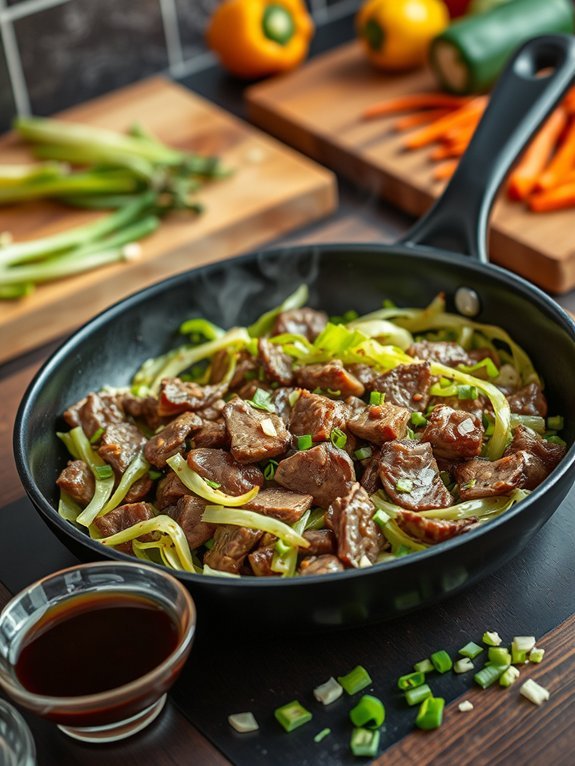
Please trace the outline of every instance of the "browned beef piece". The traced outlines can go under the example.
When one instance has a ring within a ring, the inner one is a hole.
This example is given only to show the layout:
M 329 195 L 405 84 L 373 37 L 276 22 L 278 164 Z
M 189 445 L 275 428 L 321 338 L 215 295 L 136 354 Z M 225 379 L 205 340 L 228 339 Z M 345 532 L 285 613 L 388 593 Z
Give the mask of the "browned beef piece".
M 539 460 L 526 451 L 520 451 L 503 457 L 496 461 L 491 461 L 477 458 L 457 466 L 455 474 L 459 487 L 460 496 L 462 500 L 468 500 L 497 495 L 505 495 L 517 488 L 531 488 L 545 478 L 545 469 Z
M 292 382 L 293 377 L 292 362 L 291 358 L 281 350 L 281 346 L 275 345 L 265 338 L 258 339 L 258 355 L 263 365 L 266 376 L 269 380 L 277 382 L 284 386 L 289 386 Z
M 303 536 L 310 544 L 308 548 L 300 548 L 300 552 L 305 554 L 318 556 L 328 554 L 335 554 L 337 550 L 337 541 L 334 532 L 329 529 L 324 529 L 320 530 L 308 530 L 303 533 Z
M 514 428 L 512 441 L 507 448 L 504 454 L 509 455 L 515 452 L 523 450 L 531 454 L 542 462 L 548 472 L 552 471 L 558 464 L 564 456 L 567 449 L 565 445 L 555 444 L 544 439 L 534 432 L 524 426 L 520 425 Z
M 130 487 L 124 498 L 123 503 L 126 504 L 135 503 L 144 500 L 150 493 L 153 487 L 153 482 L 148 475 L 144 475 L 130 486 Z
M 190 490 L 182 483 L 175 472 L 170 471 L 166 476 L 159 480 L 156 492 L 156 500 L 155 504 L 158 510 L 163 510 L 170 506 L 176 505 L 178 500 L 184 495 L 189 494 Z
M 431 383 L 431 374 L 428 362 L 421 364 L 415 364 L 399 365 L 383 375 L 378 376 L 374 382 L 374 389 L 385 394 L 385 402 L 417 411 L 422 412 L 426 410 L 429 400 L 428 390 Z
M 181 527 L 192 550 L 202 545 L 214 536 L 216 525 L 207 523 L 201 521 L 201 517 L 207 504 L 207 501 L 194 495 L 187 494 L 179 498 L 176 506 L 170 509 L 169 514 Z
M 140 422 L 154 432 L 158 427 L 166 422 L 166 418 L 161 418 L 158 414 L 158 400 L 155 396 L 138 397 L 129 392 L 123 394 L 120 399 L 122 408 L 127 415 Z
M 480 395 L 477 399 L 465 399 L 461 400 L 457 397 L 431 397 L 428 405 L 433 407 L 440 406 L 447 406 L 459 411 L 466 412 L 481 421 L 485 409 L 490 408 L 488 401 L 484 396 Z
M 287 428 L 289 426 L 292 407 L 289 398 L 291 394 L 297 391 L 297 389 L 292 387 L 279 387 L 272 393 L 271 400 L 275 408 L 276 413 L 283 421 Z
M 235 574 L 239 574 L 248 553 L 256 546 L 263 534 L 262 530 L 256 530 L 230 525 L 218 525 L 214 535 L 214 546 L 204 555 L 204 563 L 214 569 Z
M 124 473 L 129 464 L 143 449 L 147 440 L 135 425 L 125 422 L 108 426 L 102 435 L 98 452 L 101 458 L 109 464 L 120 474 Z
M 380 476 L 384 489 L 394 503 L 409 510 L 422 510 L 447 507 L 453 504 L 453 498 L 440 478 L 438 467 L 429 443 L 423 443 L 413 440 L 404 440 L 385 443 L 381 449 Z
M 247 556 L 253 573 L 255 576 L 279 576 L 280 573 L 276 572 L 271 569 L 271 566 L 275 550 L 275 542 L 273 545 L 261 546 Z
M 380 449 L 374 449 L 371 458 L 366 459 L 363 473 L 361 477 L 360 483 L 369 495 L 375 493 L 381 486 L 379 475 Z
M 246 400 L 252 400 L 258 389 L 271 393 L 272 389 L 270 384 L 255 379 L 243 383 L 235 392 L 239 398 Z
M 376 390 L 375 385 L 375 381 L 379 378 L 379 373 L 372 367 L 366 364 L 361 364 L 357 363 L 348 365 L 347 369 L 363 384 L 366 391 Z
M 525 415 L 532 415 L 546 417 L 548 410 L 547 401 L 541 389 L 537 383 L 533 382 L 511 394 L 507 398 L 511 411 L 516 414 Z
M 407 510 L 402 510 L 395 519 L 398 526 L 408 534 L 428 544 L 436 544 L 461 534 L 466 531 L 476 522 L 475 518 L 456 520 L 441 520 L 425 518 L 418 513 Z
M 476 362 L 461 345 L 455 342 L 446 342 L 442 341 L 434 342 L 424 340 L 414 343 L 407 351 L 408 354 L 423 361 L 438 362 L 450 367 L 456 367 L 458 364 L 471 365 Z
M 251 354 L 247 351 L 243 350 L 239 352 L 234 372 L 229 385 L 229 389 L 235 389 L 244 382 L 246 374 L 251 374 L 257 372 L 259 365 L 258 360 Z M 225 376 L 229 369 L 229 353 L 224 349 L 215 354 L 212 360 L 209 381 L 211 384 L 220 383 Z
M 399 407 L 384 401 L 381 405 L 369 405 L 365 407 L 363 412 L 355 416 L 348 421 L 348 427 L 351 432 L 358 437 L 374 444 L 381 444 L 388 441 L 405 437 L 410 416 L 410 412 L 403 407 Z
M 96 432 L 114 423 L 120 423 L 124 421 L 124 413 L 121 406 L 119 395 L 103 393 L 90 393 L 82 400 L 64 412 L 64 418 L 71 427 L 81 425 L 88 438 L 92 438 Z
M 473 415 L 463 411 L 458 411 L 444 405 L 435 406 L 428 418 L 428 422 L 421 435 L 421 442 L 430 442 L 435 456 L 448 460 L 455 460 L 468 459 L 479 455 L 482 447 L 484 431 L 481 421 Z
M 197 429 L 202 425 L 201 419 L 197 414 L 190 412 L 184 412 L 165 426 L 162 430 L 148 441 L 144 448 L 144 454 L 149 463 L 158 468 L 165 468 L 167 459 L 184 450 L 186 439 Z
M 207 420 L 203 420 L 201 426 L 193 433 L 193 442 L 195 447 L 225 448 L 229 448 L 230 441 L 228 433 L 224 422 L 215 422 Z
M 282 312 L 277 316 L 271 332 L 271 336 L 287 333 L 304 335 L 308 340 L 313 341 L 319 335 L 326 325 L 328 320 L 327 314 L 321 311 L 317 311 L 307 307 L 290 310 Z
M 207 420 L 213 422 L 223 422 L 223 412 L 226 403 L 224 399 L 216 399 L 213 403 L 199 411 L 198 413 L 203 420 Z
M 97 528 L 103 537 L 107 537 L 133 526 L 137 523 L 150 519 L 155 515 L 153 507 L 150 503 L 138 502 L 139 503 L 126 504 L 122 505 L 103 516 L 96 517 L 94 523 Z M 147 534 L 140 539 L 148 538 Z
M 344 450 L 338 449 L 330 443 L 323 443 L 308 450 L 300 451 L 280 462 L 275 473 L 275 480 L 278 484 L 297 492 L 308 493 L 312 495 L 315 503 L 326 509 L 336 498 L 346 494 L 350 486 L 355 480 L 355 472 L 353 462 Z
M 255 486 L 263 486 L 264 482 L 263 474 L 256 466 L 239 464 L 229 452 L 220 449 L 198 448 L 190 451 L 187 456 L 188 465 L 203 478 L 220 484 L 220 491 L 230 495 L 236 496 L 246 493 Z
M 351 488 L 346 496 L 339 497 L 330 506 L 326 513 L 326 523 L 335 533 L 338 544 L 338 558 L 348 566 L 359 568 L 364 556 L 373 564 L 383 546 L 384 540 L 381 531 L 373 519 L 375 508 L 366 491 L 359 483 L 355 483 Z
M 313 499 L 312 495 L 293 492 L 282 487 L 272 487 L 261 490 L 253 500 L 243 506 L 246 509 L 255 511 L 264 515 L 273 517 L 287 524 L 292 525 L 301 518 L 304 512 L 308 510 L 312 505 Z
M 174 416 L 184 412 L 193 412 L 201 410 L 211 405 L 225 394 L 227 386 L 221 384 L 213 385 L 203 385 L 174 377 L 161 380 L 158 409 L 159 416 Z
M 350 396 L 345 399 L 345 403 L 348 407 L 349 418 L 352 417 L 361 413 L 362 413 L 365 407 L 365 402 L 358 397 L 354 396 Z
M 333 429 L 337 427 L 344 428 L 349 411 L 343 402 L 332 400 L 324 396 L 302 390 L 300 395 L 292 410 L 289 428 L 294 435 L 303 435 L 310 434 L 315 442 L 328 440 Z
M 364 386 L 352 373 L 345 369 L 340 360 L 333 360 L 325 364 L 314 364 L 301 367 L 295 371 L 294 376 L 297 385 L 312 391 L 318 388 L 338 392 L 342 397 L 353 396 L 361 397 L 365 390 Z
M 234 398 L 226 406 L 224 410 L 224 417 L 230 440 L 232 456 L 240 463 L 253 463 L 278 456 L 284 453 L 290 445 L 291 437 L 282 419 L 274 413 L 252 407 L 250 404 L 238 398 Z M 269 427 L 270 421 L 274 434 L 270 435 L 264 432 L 263 427 L 265 421 Z
M 56 481 L 61 490 L 65 492 L 79 505 L 83 508 L 88 505 L 93 496 L 95 488 L 95 481 L 94 476 L 88 465 L 83 460 L 74 460 L 68 462 L 67 466 L 63 469 Z
M 327 554 L 318 557 L 314 556 L 307 557 L 302 560 L 300 564 L 299 571 L 302 576 L 330 574 L 336 572 L 340 572 L 344 570 L 344 566 L 336 556 Z

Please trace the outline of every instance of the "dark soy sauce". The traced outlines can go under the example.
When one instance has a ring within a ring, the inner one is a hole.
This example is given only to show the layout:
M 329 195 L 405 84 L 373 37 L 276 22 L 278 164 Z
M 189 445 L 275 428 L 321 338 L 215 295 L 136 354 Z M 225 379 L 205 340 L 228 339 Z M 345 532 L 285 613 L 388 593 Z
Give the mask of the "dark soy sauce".
M 178 642 L 178 629 L 173 617 L 157 603 L 151 600 L 125 593 L 97 593 L 74 597 L 49 609 L 39 622 L 34 625 L 25 638 L 15 665 L 15 670 L 21 684 L 32 693 L 58 697 L 77 697 L 101 692 L 121 686 L 140 677 L 158 666 L 173 652 Z

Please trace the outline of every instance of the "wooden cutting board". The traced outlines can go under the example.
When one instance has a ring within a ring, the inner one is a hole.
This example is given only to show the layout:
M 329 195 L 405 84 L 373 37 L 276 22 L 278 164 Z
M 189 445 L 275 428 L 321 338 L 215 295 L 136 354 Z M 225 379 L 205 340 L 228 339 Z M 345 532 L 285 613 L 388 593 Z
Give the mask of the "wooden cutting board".
M 225 165 L 234 169 L 232 177 L 212 183 L 200 192 L 199 197 L 206 210 L 199 218 L 177 213 L 166 219 L 156 233 L 142 242 L 142 257 L 128 263 L 114 264 L 95 271 L 38 287 L 35 293 L 17 302 L 0 301 L 0 363 L 68 332 L 119 299 L 172 274 L 254 248 L 294 228 L 328 214 L 337 204 L 336 180 L 332 173 L 178 85 L 161 78 L 154 78 L 118 91 L 70 110 L 58 117 L 123 131 L 137 120 L 171 146 L 221 156 Z M 39 202 L 0 209 L 0 232 L 8 231 L 18 240 L 47 235 L 86 222 L 99 214 L 76 211 L 55 203 Z M 31 161 L 30 153 L 12 134 L 0 139 L 0 164 Z
M 248 112 L 251 120 L 271 133 L 415 216 L 420 216 L 443 190 L 443 184 L 432 180 L 433 165 L 429 159 L 429 148 L 407 153 L 401 148 L 403 136 L 392 130 L 393 118 L 362 120 L 360 116 L 365 107 L 387 98 L 437 87 L 430 72 L 422 71 L 400 76 L 387 76 L 374 70 L 368 63 L 358 43 L 354 42 L 321 56 L 289 75 L 252 86 L 247 92 Z M 501 195 L 493 213 L 489 255 L 492 260 L 526 277 L 550 292 L 564 292 L 575 287 L 575 209 L 545 214 L 533 214 L 517 203 L 511 203 Z

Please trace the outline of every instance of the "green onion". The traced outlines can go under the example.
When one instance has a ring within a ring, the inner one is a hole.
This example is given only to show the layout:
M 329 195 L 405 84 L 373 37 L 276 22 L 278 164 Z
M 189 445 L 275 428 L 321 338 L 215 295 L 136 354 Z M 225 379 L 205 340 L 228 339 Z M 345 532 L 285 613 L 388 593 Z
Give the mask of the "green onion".
M 486 631 L 483 635 L 482 639 L 483 643 L 489 646 L 498 646 L 502 643 L 502 639 L 500 637 L 497 632 Z
M 465 373 L 472 374 L 484 368 L 489 378 L 497 378 L 499 375 L 499 371 L 493 361 L 490 357 L 486 357 L 479 362 L 473 365 L 465 365 L 461 364 L 457 365 L 458 369 Z
M 547 418 L 547 429 L 553 431 L 561 431 L 564 427 L 564 420 L 563 416 L 558 415 L 556 416 L 552 416 Z
M 546 437 L 546 441 L 555 444 L 562 446 L 566 446 L 566 442 L 558 436 L 556 435 L 552 435 L 548 437 Z
M 430 657 L 432 663 L 436 670 L 441 673 L 445 673 L 453 667 L 453 663 L 448 653 L 444 650 L 440 650 L 433 653 Z
M 488 651 L 489 662 L 490 661 L 496 665 L 502 665 L 507 666 L 511 664 L 512 658 L 510 652 L 506 648 L 500 647 L 490 647 Z
M 380 730 L 370 730 L 362 728 L 355 728 L 352 733 L 350 743 L 350 748 L 354 756 L 360 756 L 373 757 L 377 755 L 380 741 Z
M 332 429 L 330 436 L 330 440 L 333 445 L 338 448 L 343 449 L 347 442 L 347 436 L 341 429 L 336 427 L 337 428 Z
M 251 400 L 247 400 L 248 404 L 257 409 L 258 409 L 274 413 L 276 410 L 271 398 L 271 393 L 263 389 L 257 388 Z
M 319 743 L 325 739 L 325 738 L 331 734 L 331 729 L 329 728 L 324 728 L 313 737 L 315 743 Z
M 477 399 L 479 395 L 478 388 L 472 385 L 457 385 L 457 396 L 459 400 L 473 400 Z
M 453 668 L 455 673 L 460 674 L 468 672 L 474 669 L 473 663 L 471 659 L 465 656 L 464 658 L 457 660 L 454 664 Z
M 487 665 L 474 675 L 475 682 L 484 689 L 488 688 L 497 681 L 506 669 L 505 666 L 493 665 Z
M 160 479 L 162 476 L 162 472 L 158 470 L 150 469 L 148 473 L 149 478 L 153 481 Z
M 371 447 L 363 447 L 356 450 L 354 454 L 357 460 L 362 460 L 367 459 L 371 457 L 373 453 Z
M 528 658 L 530 662 L 539 664 L 542 661 L 545 651 L 546 650 L 534 647 L 530 652 Z
M 327 681 L 317 687 L 313 691 L 314 697 L 320 702 L 325 705 L 328 705 L 340 698 L 343 693 L 343 688 L 332 676 Z
M 351 709 L 349 714 L 351 722 L 357 727 L 366 727 L 370 729 L 377 729 L 382 725 L 385 719 L 385 708 L 381 700 L 371 695 L 363 695 L 355 706 Z
M 97 473 L 98 468 L 111 468 L 107 466 L 99 455 L 92 447 L 81 426 L 78 426 L 69 431 L 68 436 L 72 443 L 75 453 L 90 467 L 95 479 L 95 488 L 93 496 L 89 503 L 78 516 L 76 520 L 79 524 L 89 527 L 95 518 L 105 505 L 112 494 L 115 478 L 113 474 L 100 478 Z
M 358 665 L 346 675 L 337 678 L 337 680 L 344 689 L 348 695 L 352 695 L 362 690 L 371 684 L 372 680 L 364 666 Z
M 288 545 L 282 539 L 278 539 L 275 545 L 275 549 L 280 557 L 285 556 L 288 552 L 292 550 L 292 546 Z
M 306 434 L 297 437 L 297 448 L 300 452 L 311 448 L 313 444 L 312 436 L 310 434 Z
M 372 405 L 377 405 L 375 406 L 381 405 L 384 398 L 384 394 L 380 392 L 376 391 L 371 391 L 369 398 L 369 404 Z
M 228 716 L 228 722 L 234 729 L 240 733 L 244 733 L 256 731 L 260 728 L 254 716 L 251 712 L 236 714 Z
M 419 412 L 411 412 L 411 423 L 417 427 L 422 426 L 426 426 L 428 422 L 427 418 Z
M 308 722 L 312 719 L 312 714 L 307 710 L 296 700 L 295 700 L 278 708 L 273 712 L 276 719 L 288 733 Z
M 511 413 L 510 418 L 510 425 L 512 429 L 519 425 L 526 427 L 544 436 L 546 429 L 546 425 L 543 417 L 532 415 L 522 415 L 514 413 Z
M 269 481 L 274 479 L 276 469 L 278 465 L 278 462 L 273 460 L 269 460 L 264 469 L 264 478 Z
M 474 642 L 470 642 L 460 649 L 458 653 L 464 657 L 468 658 L 473 659 L 479 655 L 483 650 L 483 648 Z
M 399 479 L 396 484 L 395 488 L 397 492 L 404 493 L 410 493 L 413 489 L 414 484 L 412 480 L 408 479 Z
M 214 489 L 219 489 L 221 486 L 221 484 L 215 481 L 204 479 L 205 483 L 210 487 Z
M 414 670 L 419 672 L 426 673 L 431 672 L 435 669 L 433 665 L 429 659 L 425 659 L 414 664 Z
M 432 696 L 432 691 L 428 684 L 424 684 L 414 688 L 410 689 L 405 692 L 405 698 L 408 705 L 412 706 L 416 705 L 420 703 L 427 698 Z
M 403 691 L 423 685 L 425 682 L 425 672 L 414 672 L 409 674 L 404 675 L 399 678 L 397 684 L 398 688 Z
M 109 465 L 104 465 L 100 466 L 94 466 L 94 473 L 97 479 L 107 479 L 113 477 L 114 473 L 112 467 Z
M 443 698 L 427 697 L 422 703 L 418 712 L 415 723 L 417 727 L 423 730 L 432 730 L 441 726 L 443 718 L 443 711 L 445 702 Z
M 98 428 L 96 431 L 89 440 L 92 445 L 98 442 L 103 434 L 105 430 L 104 428 Z
M 507 688 L 513 684 L 517 679 L 519 677 L 520 673 L 518 669 L 512 665 L 508 666 L 499 678 L 499 684 L 503 687 Z
M 550 696 L 550 694 L 548 690 L 541 686 L 532 679 L 528 679 L 520 688 L 520 694 L 533 703 L 539 705 L 548 700 Z

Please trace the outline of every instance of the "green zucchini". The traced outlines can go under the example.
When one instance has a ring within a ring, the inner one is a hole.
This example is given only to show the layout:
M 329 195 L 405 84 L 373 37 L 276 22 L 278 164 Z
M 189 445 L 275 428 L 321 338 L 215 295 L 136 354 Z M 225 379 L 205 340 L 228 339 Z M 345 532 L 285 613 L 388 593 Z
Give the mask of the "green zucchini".
M 571 0 L 513 0 L 480 14 L 463 18 L 455 22 L 433 40 L 430 47 L 430 65 L 443 89 L 459 94 L 484 92 L 495 82 L 508 60 L 518 47 L 531 38 L 542 34 L 573 33 L 575 29 L 575 15 Z

